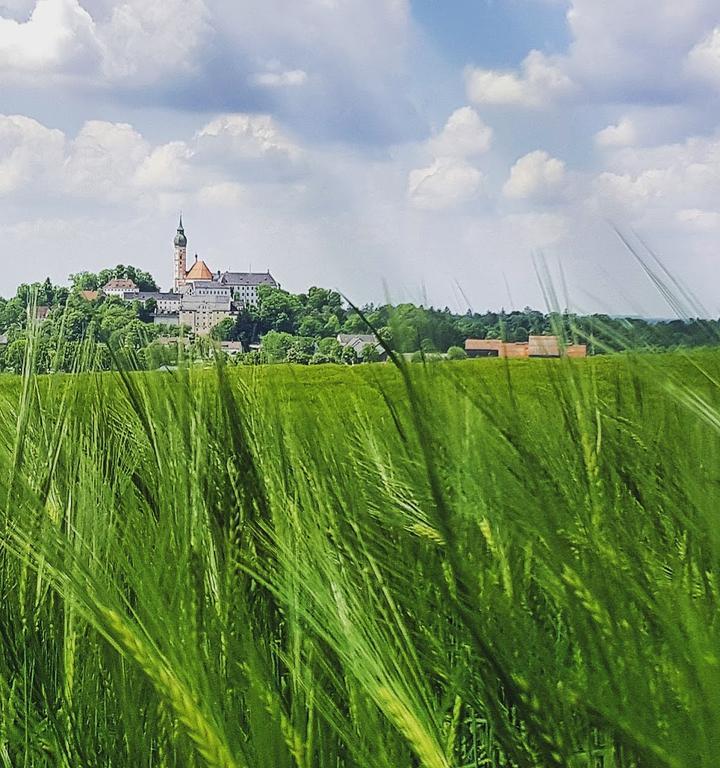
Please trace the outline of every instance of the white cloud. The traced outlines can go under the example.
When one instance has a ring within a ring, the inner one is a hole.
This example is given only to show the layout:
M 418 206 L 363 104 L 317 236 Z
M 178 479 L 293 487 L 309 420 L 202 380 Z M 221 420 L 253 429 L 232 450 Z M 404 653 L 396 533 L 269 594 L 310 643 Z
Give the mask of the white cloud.
M 111 15 L 97 25 L 98 37 L 104 47 L 103 74 L 110 80 L 132 80 L 138 85 L 154 82 L 169 74 L 188 73 L 197 66 L 197 54 L 201 46 L 210 36 L 209 11 L 203 0 L 163 0 L 159 2 L 148 2 L 144 0 L 125 0 L 119 3 L 105 0 L 111 10 Z
M 148 3 L 143 0 L 126 0 L 120 3 L 98 0 L 93 3 L 94 17 L 76 0 L 37 0 L 30 16 L 25 22 L 0 16 L 0 70 L 6 77 L 35 75 L 39 84 L 45 84 L 42 75 L 72 75 L 89 81 L 110 80 L 132 80 L 138 85 L 156 81 L 168 73 L 179 73 L 192 71 L 198 46 L 208 37 L 207 9 L 202 0 L 165 0 L 161 3 Z
M 296 69 L 295 70 L 275 71 L 256 73 L 250 76 L 249 81 L 254 85 L 267 88 L 275 88 L 294 87 L 304 85 L 308 80 L 307 74 L 304 70 Z
M 38 0 L 30 18 L 23 22 L 0 16 L 0 72 L 11 70 L 21 73 L 64 72 L 82 66 L 92 66 L 92 59 L 99 60 L 101 46 L 96 36 L 95 26 L 91 17 L 79 4 L 77 0 Z
M 100 121 L 88 121 L 82 128 L 78 135 L 70 145 L 65 167 L 66 184 L 70 193 L 83 197 L 98 198 L 109 201 L 116 201 L 125 198 L 131 191 L 130 182 L 137 170 L 146 159 L 150 151 L 150 146 L 130 124 L 119 124 Z
M 692 48 L 688 55 L 687 64 L 690 73 L 717 86 L 720 86 L 720 27 L 715 27 L 704 39 Z
M 0 195 L 6 195 L 17 192 L 30 185 L 37 185 L 40 189 L 52 186 L 62 170 L 65 154 L 65 136 L 61 131 L 49 129 L 33 119 L 23 116 L 8 116 L 0 115 Z
M 493 129 L 486 125 L 472 107 L 466 106 L 456 110 L 451 114 L 441 132 L 428 141 L 428 148 L 437 157 L 469 157 L 486 153 L 491 147 L 493 135 Z
M 135 181 L 142 187 L 163 190 L 174 190 L 187 189 L 193 182 L 193 170 L 190 163 L 193 153 L 190 147 L 183 141 L 174 141 L 156 148 L 145 158 L 135 174 Z
M 707 219 L 707 211 L 720 210 L 720 137 L 691 137 L 684 142 L 643 149 L 631 148 L 621 150 L 615 155 L 611 168 L 599 174 L 594 183 L 596 202 L 603 211 L 648 221 L 656 226 L 664 228 L 674 221 L 688 225 Z
M 512 167 L 509 178 L 503 188 L 503 196 L 512 199 L 532 199 L 540 202 L 555 199 L 564 191 L 567 179 L 565 163 L 559 159 L 551 157 L 547 152 L 539 150 L 530 153 L 519 159 Z
M 435 210 L 452 207 L 473 199 L 482 187 L 483 174 L 463 160 L 455 158 L 438 158 L 428 167 L 411 171 L 408 180 L 408 196 L 412 205 L 417 208 Z
M 671 96 L 687 90 L 684 82 L 684 61 L 689 50 L 714 26 L 720 23 L 720 10 L 716 0 L 615 0 L 571 0 L 567 16 L 573 39 L 568 56 L 567 68 L 575 80 L 606 98 L 638 100 L 641 94 L 667 93 Z
M 299 173 L 298 159 L 302 156 L 301 148 L 289 140 L 270 117 L 262 115 L 227 115 L 214 119 L 187 141 L 176 141 L 154 147 L 130 124 L 88 120 L 74 138 L 69 139 L 60 131 L 50 129 L 25 116 L 0 116 L 0 194 L 41 191 L 100 204 L 125 202 L 143 204 L 152 196 L 195 194 L 194 189 L 203 190 L 199 197 L 205 202 L 212 200 L 224 205 L 237 200 L 241 184 L 274 182 L 288 176 L 288 167 Z
M 623 147 L 635 144 L 638 138 L 636 124 L 631 120 L 625 117 L 616 125 L 610 125 L 596 134 L 595 139 L 597 145 L 604 148 L 613 147 Z
M 303 154 L 300 147 L 285 135 L 271 116 L 260 114 L 231 114 L 216 118 L 199 131 L 197 138 L 198 144 L 205 148 L 211 148 L 215 151 L 231 154 L 234 158 L 257 159 L 267 159 L 273 157 L 295 160 Z
M 481 104 L 511 105 L 536 108 L 543 107 L 572 92 L 573 84 L 568 75 L 564 72 L 561 59 L 549 57 L 540 51 L 532 50 L 521 64 L 520 73 L 468 67 L 465 72 L 467 97 L 474 103 Z

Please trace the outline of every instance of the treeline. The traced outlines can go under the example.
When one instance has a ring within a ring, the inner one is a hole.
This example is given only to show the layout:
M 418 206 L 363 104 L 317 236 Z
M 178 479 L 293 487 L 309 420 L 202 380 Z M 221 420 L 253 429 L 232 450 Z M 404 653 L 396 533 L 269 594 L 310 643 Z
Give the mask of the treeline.
M 522 310 L 478 313 L 469 310 L 464 314 L 453 313 L 449 308 L 440 309 L 407 303 L 396 305 L 364 305 L 359 311 L 346 305 L 338 292 L 313 286 L 306 294 L 293 295 L 283 290 L 262 286 L 258 306 L 244 308 L 234 320 L 227 319 L 213 330 L 216 339 L 241 341 L 245 349 L 262 341 L 268 355 L 275 361 L 284 352 L 292 359 L 308 357 L 311 348 L 325 356 L 334 348 L 326 339 L 334 339 L 338 333 L 368 333 L 370 328 L 400 353 L 446 353 L 450 348 L 463 347 L 467 338 L 499 338 L 511 342 L 526 342 L 530 335 L 561 334 L 568 343 L 587 343 L 592 355 L 620 348 L 629 348 L 645 350 L 708 346 L 720 343 L 720 321 L 703 319 L 654 321 L 635 318 L 619 318 L 601 314 L 584 316 L 572 313 L 544 313 L 527 307 Z
M 501 338 L 510 342 L 526 341 L 529 335 L 560 333 L 569 342 L 588 343 L 590 355 L 621 348 L 653 350 L 716 345 L 720 339 L 719 320 L 679 320 L 656 322 L 599 315 L 583 316 L 567 313 L 544 313 L 528 308 L 518 311 L 456 314 L 449 310 L 404 303 L 395 306 L 366 304 L 358 310 L 346 304 L 338 292 L 315 286 L 300 295 L 263 285 L 257 306 L 243 308 L 236 317 L 224 320 L 211 332 L 214 340 L 240 341 L 245 352 L 237 357 L 237 362 L 353 363 L 377 359 L 373 349 L 367 348 L 359 357 L 336 342 L 338 334 L 375 333 L 400 353 L 446 354 L 450 349 L 455 358 L 467 338 Z M 21 371 L 28 342 L 29 323 L 37 323 L 34 339 L 36 365 L 41 372 L 73 370 L 81 358 L 84 365 L 108 370 L 121 358 L 149 368 L 177 362 L 178 345 L 167 345 L 161 337 L 188 335 L 189 329 L 153 324 L 154 301 L 126 303 L 117 298 L 90 295 L 113 277 L 132 278 L 142 290 L 152 291 L 158 287 L 151 274 L 130 266 L 122 265 L 96 273 L 84 272 L 71 276 L 70 287 L 53 285 L 49 279 L 41 283 L 20 285 L 12 299 L 0 299 L 0 370 Z M 201 356 L 210 352 L 207 340 L 190 338 L 189 355 Z

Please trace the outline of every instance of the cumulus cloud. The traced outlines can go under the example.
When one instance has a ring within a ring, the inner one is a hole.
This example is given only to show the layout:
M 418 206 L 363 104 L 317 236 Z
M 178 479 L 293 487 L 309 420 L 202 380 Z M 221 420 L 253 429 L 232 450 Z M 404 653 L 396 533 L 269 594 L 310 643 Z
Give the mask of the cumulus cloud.
M 204 43 L 211 38 L 210 11 L 203 0 L 164 0 L 154 3 L 143 0 L 124 0 L 118 3 L 105 0 L 98 11 L 97 36 L 104 50 L 102 73 L 109 81 L 132 81 L 138 86 L 157 81 L 169 75 L 182 75 L 194 71 L 199 65 L 198 54 Z
M 410 171 L 408 183 L 408 197 L 413 206 L 420 209 L 438 210 L 455 206 L 473 199 L 481 189 L 483 181 L 483 173 L 460 158 L 438 158 L 428 167 Z
M 662 103 L 689 102 L 697 97 L 697 90 L 687 78 L 716 87 L 720 81 L 720 7 L 715 0 L 690 0 L 681 4 L 674 0 L 602 0 L 568 0 L 567 20 L 572 40 L 566 53 L 551 56 L 538 50 L 532 51 L 516 70 L 467 67 L 465 76 L 468 98 L 474 103 L 538 108 L 548 106 L 562 99 L 581 93 L 584 102 L 631 102 Z
M 68 191 L 79 196 L 114 201 L 124 198 L 128 193 L 128 180 L 147 157 L 150 151 L 150 146 L 130 124 L 119 124 L 100 121 L 89 121 L 84 125 L 79 133 L 69 146 L 69 153 L 65 165 L 65 178 Z
M 0 196 L 18 192 L 31 185 L 42 190 L 52 186 L 62 171 L 65 155 L 65 136 L 61 131 L 50 129 L 30 118 L 23 116 L 10 116 L 0 115 Z
M 23 22 L 0 16 L 0 71 L 14 71 L 27 73 L 65 72 L 82 67 L 91 66 L 101 58 L 102 46 L 97 38 L 95 26 L 91 17 L 79 4 L 77 0 L 39 0 L 28 20 Z
M 246 0 L 234 4 L 224 0 L 163 0 L 162 4 L 139 0 L 21 0 L 9 7 L 7 3 L 0 3 L 0 77 L 4 83 L 44 89 L 72 77 L 73 87 L 89 93 L 119 93 L 123 101 L 207 112 L 271 111 L 308 135 L 362 139 L 369 143 L 417 137 L 424 125 L 409 94 L 410 58 L 417 41 L 408 0 L 353 0 L 295 3 L 284 0 Z M 293 66 L 281 66 L 278 62 L 291 62 Z
M 207 20 L 207 9 L 202 0 L 165 0 L 160 4 L 152 4 L 139 0 L 125 0 L 121 3 L 99 0 L 92 2 L 93 16 L 76 0 L 37 0 L 28 20 L 20 21 L 0 15 L 0 70 L 6 78 L 24 75 L 25 81 L 34 74 L 39 85 L 46 83 L 43 77 L 73 75 L 76 79 L 91 82 L 131 81 L 139 86 L 156 81 L 169 73 L 180 74 L 193 70 L 199 45 L 207 39 L 210 29 Z
M 690 73 L 717 86 L 720 86 L 720 26 L 713 29 L 705 38 L 692 48 L 688 55 L 687 64 Z
M 456 110 L 451 114 L 442 130 L 428 142 L 429 149 L 437 157 L 469 157 L 486 153 L 491 147 L 493 135 L 493 129 L 485 124 L 472 107 L 466 106 Z
M 530 153 L 519 159 L 513 166 L 508 179 L 503 188 L 503 194 L 506 198 L 521 200 L 534 200 L 540 202 L 556 199 L 564 190 L 567 179 L 565 162 L 550 156 L 547 152 L 539 150 Z
M 210 122 L 197 133 L 192 143 L 194 156 L 199 163 L 222 172 L 237 174 L 258 180 L 287 180 L 295 178 L 304 171 L 304 150 L 282 131 L 275 120 L 270 115 L 242 114 L 233 114 L 219 117 Z
M 193 152 L 189 145 L 182 141 L 174 141 L 156 148 L 148 155 L 144 159 L 137 169 L 135 179 L 140 187 L 161 190 L 187 190 L 193 183 L 193 171 L 191 161 L 193 156 Z
M 645 220 L 664 228 L 673 220 L 688 225 L 702 221 L 706 226 L 716 220 L 707 213 L 720 209 L 720 137 L 691 137 L 684 142 L 640 149 L 632 148 L 621 150 L 614 158 L 612 168 L 598 174 L 594 183 L 596 201 L 603 211 L 613 213 L 620 211 L 622 215 Z
M 567 15 L 568 22 L 573 39 L 567 59 L 567 68 L 576 81 L 602 96 L 621 100 L 658 99 L 662 93 L 668 98 L 683 98 L 685 90 L 683 63 L 689 50 L 713 27 L 720 23 L 720 11 L 716 0 L 634 0 L 630 3 L 625 0 L 571 0 Z
M 469 100 L 477 104 L 507 105 L 538 108 L 546 106 L 573 91 L 573 84 L 569 76 L 564 72 L 561 59 L 550 57 L 537 50 L 532 50 L 523 61 L 519 72 L 506 71 L 468 67 L 465 72 L 466 89 Z
M 49 129 L 36 121 L 23 116 L 0 116 L 0 195 L 38 190 L 101 204 L 145 201 L 148 195 L 175 194 L 194 194 L 194 189 L 202 188 L 202 200 L 237 200 L 238 185 L 274 181 L 301 156 L 302 150 L 287 138 L 271 118 L 263 115 L 226 115 L 211 121 L 187 141 L 176 141 L 154 147 L 130 124 L 99 121 L 87 121 L 74 138 L 69 139 L 61 131 Z
M 628 118 L 624 118 L 617 125 L 610 125 L 596 134 L 595 139 L 597 145 L 604 148 L 611 147 L 622 147 L 634 144 L 637 140 L 637 129 L 635 123 Z

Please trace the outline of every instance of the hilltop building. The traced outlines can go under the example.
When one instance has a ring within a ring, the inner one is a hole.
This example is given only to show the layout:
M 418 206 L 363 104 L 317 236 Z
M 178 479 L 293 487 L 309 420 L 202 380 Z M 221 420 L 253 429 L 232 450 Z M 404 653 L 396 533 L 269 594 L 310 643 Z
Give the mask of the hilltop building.
M 187 240 L 181 216 L 174 242 L 173 275 L 174 294 L 179 300 L 179 309 L 173 307 L 172 314 L 177 313 L 177 322 L 182 325 L 188 325 L 196 334 L 207 335 L 213 327 L 227 317 L 233 317 L 243 307 L 256 305 L 258 300 L 258 288 L 262 285 L 280 287 L 269 271 L 264 273 L 219 271 L 213 272 L 204 260 L 199 259 L 197 255 L 190 269 L 187 268 Z M 169 317 L 163 317 L 158 321 L 167 323 Z
M 139 294 L 139 289 L 133 280 L 124 278 L 113 278 L 102 287 L 102 292 L 107 296 L 116 296 L 120 298 L 124 298 L 125 294 Z
M 199 259 L 196 253 L 192 267 L 187 269 L 187 240 L 181 216 L 174 242 L 174 258 L 173 289 L 175 293 L 185 294 L 190 293 L 198 293 L 201 288 L 203 295 L 225 295 L 225 289 L 229 289 L 232 301 L 241 306 L 257 305 L 258 289 L 261 285 L 280 287 L 269 271 L 263 273 L 220 271 L 213 272 L 204 260 Z
M 496 339 L 466 339 L 465 344 L 465 351 L 469 357 L 532 358 L 558 358 L 564 356 L 574 358 L 583 358 L 587 356 L 587 346 L 582 344 L 563 346 L 557 336 L 530 335 L 527 342 L 506 342 Z
M 109 296 L 117 296 L 127 302 L 137 301 L 146 302 L 151 300 L 157 303 L 153 322 L 164 325 L 187 325 L 195 334 L 208 335 L 213 327 L 228 317 L 234 317 L 243 307 L 256 305 L 258 301 L 258 290 L 260 286 L 280 287 L 269 271 L 263 273 L 219 271 L 213 272 L 205 262 L 196 255 L 189 270 L 187 260 L 187 240 L 181 215 L 174 241 L 172 292 L 141 292 L 132 280 L 114 278 L 103 287 L 102 292 Z

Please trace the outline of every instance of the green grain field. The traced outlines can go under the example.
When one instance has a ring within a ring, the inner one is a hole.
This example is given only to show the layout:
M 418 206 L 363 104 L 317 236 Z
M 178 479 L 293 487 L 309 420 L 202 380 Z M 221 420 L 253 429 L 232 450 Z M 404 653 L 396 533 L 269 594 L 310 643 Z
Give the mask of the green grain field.
M 619 355 L 583 360 L 475 361 L 395 367 L 388 365 L 187 369 L 170 372 L 1 377 L 0 383 L 0 767 L 139 768 L 510 768 L 717 768 L 720 747 L 720 352 L 645 356 Z

